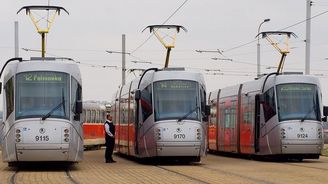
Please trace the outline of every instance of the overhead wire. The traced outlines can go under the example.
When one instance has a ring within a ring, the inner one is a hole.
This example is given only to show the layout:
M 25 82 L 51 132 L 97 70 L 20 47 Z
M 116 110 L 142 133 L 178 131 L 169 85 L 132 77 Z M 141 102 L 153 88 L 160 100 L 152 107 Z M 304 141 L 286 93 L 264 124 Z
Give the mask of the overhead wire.
M 279 31 L 281 31 L 294 27 L 307 21 L 318 17 L 327 13 L 328 13 L 328 11 L 323 11 L 325 12 L 322 12 L 309 18 L 302 21 L 300 21 L 296 23 L 286 27 L 279 29 Z M 241 48 L 257 41 L 255 38 L 254 40 L 238 45 L 231 48 L 229 48 L 221 51 L 223 52 L 227 52 L 237 49 Z
M 160 25 L 162 25 L 166 24 L 182 7 L 190 0 L 185 0 L 170 16 Z M 137 47 L 133 50 L 132 50 L 131 54 L 135 53 L 138 50 L 146 44 L 154 34 L 150 34 L 144 42 L 143 42 Z

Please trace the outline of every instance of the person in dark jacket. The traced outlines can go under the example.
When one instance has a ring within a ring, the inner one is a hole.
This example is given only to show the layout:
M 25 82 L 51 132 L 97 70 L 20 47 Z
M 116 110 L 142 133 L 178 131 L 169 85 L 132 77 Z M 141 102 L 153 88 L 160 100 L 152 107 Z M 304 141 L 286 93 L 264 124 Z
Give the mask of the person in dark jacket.
M 106 117 L 106 120 L 104 124 L 105 132 L 106 149 L 105 154 L 105 159 L 106 163 L 114 163 L 117 162 L 113 160 L 112 155 L 115 143 L 115 125 L 113 124 L 112 117 L 109 113 Z

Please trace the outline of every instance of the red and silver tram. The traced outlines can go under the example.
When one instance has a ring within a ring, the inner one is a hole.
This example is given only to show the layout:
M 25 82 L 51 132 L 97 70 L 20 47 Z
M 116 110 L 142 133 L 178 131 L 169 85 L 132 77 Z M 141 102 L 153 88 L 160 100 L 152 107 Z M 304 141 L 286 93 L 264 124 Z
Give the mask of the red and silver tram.
M 209 104 L 211 108 L 211 112 L 208 130 L 209 134 L 208 145 L 210 151 L 228 152 L 242 154 L 277 156 L 300 159 L 307 158 L 319 158 L 320 154 L 323 149 L 323 129 L 321 121 L 322 115 L 321 89 L 318 78 L 297 74 L 280 74 L 272 73 L 257 80 L 221 89 L 214 91 L 209 94 Z
M 130 82 L 119 89 L 112 107 L 112 111 L 116 128 L 116 149 L 120 153 L 141 158 L 153 158 L 164 157 L 173 158 L 190 161 L 199 161 L 206 151 L 206 147 L 207 129 L 206 120 L 209 109 L 206 105 L 206 93 L 205 84 L 202 75 L 199 73 L 188 72 L 183 69 L 166 69 L 160 70 L 152 68 L 147 70 L 143 73 L 142 77 Z
M 84 102 L 83 105 L 83 121 L 84 143 L 84 147 L 87 148 L 99 148 L 103 145 L 105 145 L 105 141 L 104 136 L 105 138 L 104 123 L 106 118 L 106 114 L 108 111 L 105 105 L 101 103 L 97 102 Z

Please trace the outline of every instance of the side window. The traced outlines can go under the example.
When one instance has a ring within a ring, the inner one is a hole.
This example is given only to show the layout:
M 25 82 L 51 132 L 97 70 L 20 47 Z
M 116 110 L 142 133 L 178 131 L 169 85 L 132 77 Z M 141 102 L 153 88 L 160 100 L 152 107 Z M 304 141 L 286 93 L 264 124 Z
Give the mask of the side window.
M 225 116 L 224 120 L 225 124 L 225 128 L 229 128 L 230 124 L 230 108 L 226 108 L 228 109 L 224 109 L 224 118 Z
M 9 79 L 4 88 L 4 89 L 6 93 L 6 120 L 9 116 L 13 111 L 14 109 L 14 89 L 13 78 Z
M 263 104 L 264 114 L 265 120 L 266 122 L 275 115 L 276 115 L 276 110 L 275 99 L 275 95 L 274 88 L 270 88 L 267 92 L 265 92 L 263 96 L 264 96 L 264 100 Z
M 201 99 L 201 108 L 202 116 L 204 117 L 205 116 L 205 112 L 206 100 L 206 93 L 203 87 L 202 86 L 200 91 Z
M 76 104 L 77 101 L 82 101 L 82 88 L 81 86 L 76 79 L 72 77 L 71 90 L 71 103 L 73 112 L 75 112 Z
M 151 115 L 153 111 L 152 106 L 152 85 L 149 85 L 149 86 L 145 88 L 145 89 L 141 91 L 141 106 L 142 110 L 143 120 L 144 121 Z
M 217 99 L 216 99 L 211 103 L 211 107 L 210 110 L 211 108 L 210 112 L 211 110 L 210 115 L 210 125 L 215 125 L 216 123 L 217 106 Z

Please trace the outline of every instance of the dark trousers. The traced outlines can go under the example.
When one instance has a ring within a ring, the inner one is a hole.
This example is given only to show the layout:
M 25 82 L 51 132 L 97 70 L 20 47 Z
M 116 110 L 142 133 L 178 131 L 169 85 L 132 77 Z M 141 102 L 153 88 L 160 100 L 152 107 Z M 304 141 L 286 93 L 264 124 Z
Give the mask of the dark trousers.
M 106 161 L 113 161 L 112 155 L 114 147 L 115 141 L 115 139 L 111 138 L 106 138 L 106 146 L 105 157 Z

